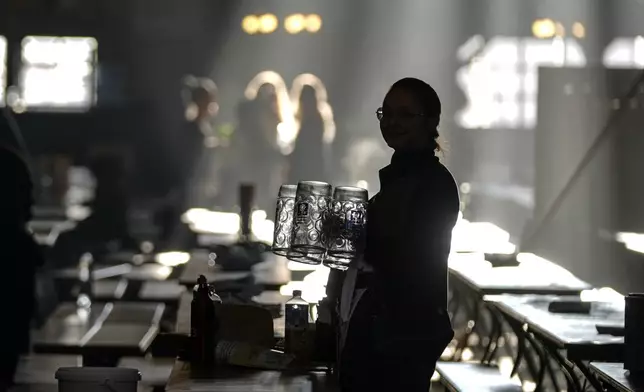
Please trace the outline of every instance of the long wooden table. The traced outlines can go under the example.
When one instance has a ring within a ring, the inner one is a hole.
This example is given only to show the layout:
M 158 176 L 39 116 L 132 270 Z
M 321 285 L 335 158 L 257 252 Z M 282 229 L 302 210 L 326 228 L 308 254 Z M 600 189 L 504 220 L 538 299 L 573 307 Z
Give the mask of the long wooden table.
M 623 304 L 607 302 L 596 302 L 592 304 L 591 310 L 589 314 L 573 313 L 553 313 L 548 310 L 550 302 L 561 297 L 538 295 L 521 296 L 513 295 L 485 296 L 488 306 L 502 315 L 509 324 L 514 326 L 513 330 L 522 342 L 529 342 L 540 358 L 537 380 L 538 387 L 545 381 L 546 373 L 553 374 L 552 368 L 548 369 L 551 363 L 548 357 L 556 362 L 566 378 L 570 389 L 577 391 L 584 390 L 584 386 L 587 381 L 594 387 L 601 390 L 597 379 L 588 368 L 589 361 L 618 361 L 622 359 L 624 342 L 623 337 L 601 334 L 597 331 L 597 324 L 619 327 L 624 327 L 624 311 Z M 556 383 L 553 375 L 551 380 Z
M 464 287 L 480 295 L 507 294 L 534 294 L 557 295 L 575 295 L 584 290 L 591 289 L 591 285 L 579 279 L 564 269 L 549 263 L 544 263 L 543 268 L 534 265 L 528 266 L 521 265 L 517 266 L 494 267 L 488 262 L 482 259 L 455 254 L 450 257 L 449 270 L 450 281 Z
M 85 366 L 99 365 L 107 365 L 114 366 L 119 358 L 125 356 L 140 356 L 145 354 L 148 350 L 159 331 L 159 324 L 165 309 L 165 304 L 149 304 L 118 302 L 116 303 L 93 304 L 89 312 L 83 309 L 78 309 L 74 303 L 67 303 L 60 305 L 40 330 L 34 332 L 32 337 L 34 353 L 57 354 L 67 354 L 82 355 Z
M 644 392 L 644 377 L 640 376 L 632 375 L 624 369 L 624 363 L 613 363 L 591 362 L 590 367 L 591 371 L 595 373 L 605 387 L 607 391 L 613 392 Z
M 605 324 L 617 327 L 624 327 L 624 309 L 609 303 L 594 302 L 591 312 L 587 314 L 565 313 L 553 313 L 548 311 L 548 307 L 551 301 L 556 300 L 557 296 L 541 296 L 537 295 L 523 296 L 502 295 L 500 296 L 486 296 L 485 300 L 492 306 L 498 309 L 506 316 L 514 319 L 518 322 L 527 325 L 529 330 L 543 341 L 560 350 L 565 350 L 565 354 L 568 359 L 581 361 L 594 360 L 602 360 L 613 361 L 621 359 L 624 341 L 623 337 L 601 334 L 597 330 L 597 324 Z
M 483 299 L 487 295 L 511 294 L 522 295 L 542 294 L 555 295 L 578 295 L 584 290 L 592 288 L 588 283 L 582 281 L 564 269 L 550 262 L 519 263 L 515 266 L 494 267 L 492 263 L 485 260 L 483 254 L 470 253 L 466 254 L 451 254 L 449 261 L 449 280 L 451 293 L 449 308 L 457 335 L 457 343 L 452 356 L 452 360 L 459 360 L 472 335 L 491 336 L 490 342 L 486 348 L 476 347 L 477 351 L 482 352 L 483 360 L 490 360 L 497 346 L 492 344 L 502 334 L 501 325 L 495 315 L 489 312 Z M 474 329 L 468 326 L 474 323 Z
M 329 376 L 324 372 L 304 372 L 288 373 L 276 371 L 266 371 L 246 369 L 229 366 L 223 366 L 216 369 L 210 377 L 192 375 L 190 364 L 182 361 L 176 361 L 165 391 L 178 392 L 199 392 L 260 391 L 299 392 L 303 391 L 320 392 L 326 392 L 339 391 L 334 382 L 335 377 Z M 287 283 L 290 279 L 290 272 L 285 261 L 268 257 L 266 261 L 255 266 L 252 271 L 253 283 L 261 285 L 265 284 L 278 286 Z M 193 284 L 198 274 L 204 272 L 213 279 L 224 279 L 226 272 L 218 271 L 207 264 L 207 259 L 203 258 L 196 263 L 191 265 L 195 260 L 191 260 L 183 272 L 184 282 L 188 285 Z M 192 298 L 191 292 L 187 291 L 181 296 L 177 316 L 176 333 L 188 334 L 190 330 L 190 305 Z M 266 308 L 281 306 L 288 298 L 280 295 L 278 291 L 266 291 L 261 295 L 255 298 L 258 306 Z M 282 338 L 284 334 L 284 317 L 273 318 L 273 329 L 275 338 Z M 221 281 L 215 280 L 215 288 L 221 287 Z

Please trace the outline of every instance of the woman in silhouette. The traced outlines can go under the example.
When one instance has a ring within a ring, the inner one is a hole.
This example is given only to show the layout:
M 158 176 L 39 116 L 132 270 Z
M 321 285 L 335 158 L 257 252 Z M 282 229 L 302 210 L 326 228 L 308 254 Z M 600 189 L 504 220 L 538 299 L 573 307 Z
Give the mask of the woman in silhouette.
M 301 92 L 297 115 L 300 124 L 298 134 L 292 154 L 290 155 L 289 182 L 296 185 L 299 181 L 315 180 L 320 181 L 329 181 L 329 174 L 326 169 L 327 161 L 325 154 L 325 148 L 323 140 L 324 124 L 322 117 L 318 109 L 318 105 L 315 88 L 305 85 Z
M 340 361 L 340 377 L 344 391 L 428 391 L 436 362 L 454 335 L 447 311 L 448 258 L 451 244 L 451 233 L 459 212 L 459 198 L 456 184 L 451 174 L 440 162 L 435 153 L 439 150 L 437 129 L 441 112 L 440 100 L 432 87 L 418 79 L 406 78 L 398 81 L 390 89 L 377 113 L 383 138 L 394 153 L 390 164 L 379 171 L 381 190 L 370 202 L 365 261 L 349 269 L 344 283 L 340 318 L 345 324 Z
M 281 120 L 279 113 L 278 97 L 273 85 L 267 83 L 260 86 L 256 97 L 252 100 L 245 100 L 238 106 L 238 128 L 233 143 L 236 154 L 236 161 L 232 164 L 229 173 L 229 179 L 234 187 L 235 203 L 237 196 L 237 185 L 242 182 L 254 184 L 256 193 L 255 200 L 256 206 L 263 210 L 268 211 L 273 208 L 276 191 L 283 182 L 284 159 L 277 146 L 277 130 Z

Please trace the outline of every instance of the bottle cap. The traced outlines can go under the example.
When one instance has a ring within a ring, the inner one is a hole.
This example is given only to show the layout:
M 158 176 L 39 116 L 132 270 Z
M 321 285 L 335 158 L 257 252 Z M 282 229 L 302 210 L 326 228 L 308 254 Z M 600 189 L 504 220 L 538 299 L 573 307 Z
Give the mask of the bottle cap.
M 300 290 L 294 290 L 293 292 L 293 296 L 296 297 L 298 297 L 302 295 L 302 291 Z

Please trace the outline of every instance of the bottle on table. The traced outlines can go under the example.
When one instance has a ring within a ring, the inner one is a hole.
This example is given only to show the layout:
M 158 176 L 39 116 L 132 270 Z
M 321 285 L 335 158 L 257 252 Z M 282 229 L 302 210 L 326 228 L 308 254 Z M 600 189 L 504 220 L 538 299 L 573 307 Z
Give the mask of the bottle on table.
M 217 318 L 215 304 L 222 301 L 207 280 L 204 275 L 200 275 L 196 285 L 193 290 L 193 298 L 191 304 L 191 330 L 192 350 L 191 357 L 193 364 L 197 365 L 214 366 L 215 362 L 216 337 L 219 329 L 219 322 Z
M 296 355 L 301 354 L 306 350 L 307 344 L 307 334 L 309 326 L 310 313 L 309 308 L 309 303 L 301 298 L 302 292 L 299 290 L 293 290 L 293 296 L 285 305 L 285 352 Z

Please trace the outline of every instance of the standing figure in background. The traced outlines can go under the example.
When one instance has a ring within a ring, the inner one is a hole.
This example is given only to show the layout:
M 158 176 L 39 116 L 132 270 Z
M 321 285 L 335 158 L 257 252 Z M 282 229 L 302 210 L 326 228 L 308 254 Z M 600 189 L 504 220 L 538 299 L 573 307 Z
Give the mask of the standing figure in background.
M 204 78 L 197 78 L 190 76 L 185 79 L 182 94 L 185 106 L 185 126 L 175 136 L 173 150 L 178 155 L 167 158 L 173 160 L 175 169 L 172 174 L 172 185 L 164 207 L 157 215 L 161 228 L 160 242 L 162 247 L 169 248 L 192 246 L 193 237 L 186 226 L 181 223 L 181 215 L 189 209 L 196 207 L 210 207 L 219 189 L 216 158 L 217 151 L 220 141 L 212 122 L 218 111 L 219 107 L 216 100 L 217 87 L 212 80 Z
M 127 186 L 127 172 L 124 163 L 119 156 L 101 155 L 91 159 L 87 166 L 96 180 L 96 186 L 93 199 L 89 201 L 88 206 L 91 212 L 87 218 L 81 221 L 71 230 L 60 234 L 52 251 L 53 257 L 57 266 L 76 265 L 77 261 L 82 254 L 88 252 L 98 255 L 119 248 L 133 249 L 137 250 L 138 246 L 130 236 L 128 224 L 129 196 Z
M 281 121 L 279 113 L 279 105 L 275 89 L 271 84 L 264 84 L 259 88 L 255 99 L 242 102 L 238 109 L 238 129 L 235 135 L 235 163 L 231 168 L 234 172 L 229 172 L 231 179 L 230 185 L 237 185 L 242 182 L 255 184 L 256 193 L 256 205 L 260 210 L 271 211 L 274 207 L 274 199 L 279 187 L 284 181 L 284 158 L 279 149 L 277 142 L 278 133 L 277 129 Z M 236 191 L 238 186 L 231 187 Z
M 311 180 L 329 182 L 331 181 L 331 173 L 328 172 L 329 156 L 329 151 L 323 140 L 324 130 L 324 121 L 318 109 L 318 103 L 316 95 L 316 91 L 313 87 L 305 85 L 301 92 L 297 113 L 299 129 L 294 149 L 289 158 L 289 183 L 296 184 L 300 181 Z
M 40 248 L 26 227 L 31 218 L 33 203 L 32 193 L 33 187 L 28 166 L 22 157 L 12 149 L 7 147 L 0 147 L 0 180 L 2 192 L 0 192 L 0 246 L 3 252 L 2 263 L 2 282 L 0 286 L 0 307 L 5 315 L 1 326 L 2 347 L 0 351 L 0 391 L 5 391 L 12 385 L 20 354 L 28 352 L 29 346 L 30 323 L 35 309 L 35 278 L 37 269 L 44 261 Z
M 214 126 L 214 119 L 218 113 L 219 107 L 217 100 L 217 87 L 211 79 L 188 77 L 185 82 L 185 89 L 183 94 L 186 105 L 185 115 L 187 122 L 185 132 L 179 138 L 185 138 L 182 142 L 183 151 L 182 155 L 183 161 L 182 174 L 183 180 L 188 182 L 188 188 L 186 196 L 189 207 L 206 207 L 211 208 L 213 200 L 220 188 L 217 157 L 219 148 L 224 142 Z M 187 190 L 184 184 L 183 191 Z

